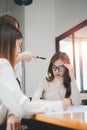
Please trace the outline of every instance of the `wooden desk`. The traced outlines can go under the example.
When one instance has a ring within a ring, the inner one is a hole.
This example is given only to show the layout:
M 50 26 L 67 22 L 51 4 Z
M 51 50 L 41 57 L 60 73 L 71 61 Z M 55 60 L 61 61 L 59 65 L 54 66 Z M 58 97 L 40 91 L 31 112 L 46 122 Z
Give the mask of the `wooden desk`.
M 55 114 L 36 114 L 34 119 L 38 121 L 40 121 L 51 124 L 59 126 L 61 126 L 73 129 L 83 130 L 87 130 L 87 112 L 68 112 L 70 113 Z

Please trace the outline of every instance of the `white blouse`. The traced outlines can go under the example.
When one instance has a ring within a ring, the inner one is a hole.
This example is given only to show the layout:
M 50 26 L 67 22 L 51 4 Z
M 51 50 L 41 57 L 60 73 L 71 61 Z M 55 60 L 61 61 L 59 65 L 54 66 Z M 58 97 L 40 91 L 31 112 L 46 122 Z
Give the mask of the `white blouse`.
M 14 71 L 15 69 L 15 77 L 19 79 L 17 80 L 19 80 L 21 84 L 22 80 L 22 62 L 21 61 L 19 62 L 15 65 Z
M 35 114 L 38 113 L 43 113 L 49 111 L 63 111 L 63 107 L 62 102 L 55 101 L 51 102 L 42 100 L 43 101 L 37 100 L 39 101 L 30 101 L 27 96 L 26 97 L 20 89 L 18 82 L 16 80 L 15 75 L 13 69 L 10 64 L 8 60 L 1 58 L 0 59 L 0 102 L 1 100 L 0 105 L 0 124 L 2 124 L 4 119 L 5 119 L 7 111 L 7 110 L 8 109 L 14 114 L 15 115 L 21 118 L 29 118 Z M 6 107 L 7 109 L 6 109 L 3 108 Z M 5 115 L 3 114 L 5 111 Z M 2 113 L 2 117 L 1 119 L 1 115 Z M 3 107 L 1 106 L 5 106 Z

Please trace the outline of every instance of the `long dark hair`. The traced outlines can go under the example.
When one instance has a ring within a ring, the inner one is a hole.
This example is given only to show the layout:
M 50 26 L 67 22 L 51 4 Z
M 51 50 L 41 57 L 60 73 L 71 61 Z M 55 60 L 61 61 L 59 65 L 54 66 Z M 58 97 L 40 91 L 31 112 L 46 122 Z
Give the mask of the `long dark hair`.
M 68 56 L 65 52 L 58 52 L 54 54 L 51 59 L 48 67 L 48 77 L 46 77 L 46 80 L 49 82 L 53 81 L 54 77 L 54 76 L 51 65 L 55 62 L 55 61 L 60 59 L 61 60 L 65 63 L 66 63 L 70 64 L 70 60 Z M 66 93 L 65 97 L 68 98 L 71 94 L 71 86 L 70 88 L 71 84 L 71 79 L 69 75 L 69 72 L 67 68 L 65 68 L 65 71 L 63 77 L 63 82 L 64 86 L 66 89 Z
M 22 37 L 22 33 L 11 24 L 9 23 L 3 23 L 1 24 L 0 25 L 0 58 L 4 58 L 8 59 L 12 66 L 13 67 L 14 67 L 16 58 L 15 56 L 16 48 L 16 40 L 23 38 Z

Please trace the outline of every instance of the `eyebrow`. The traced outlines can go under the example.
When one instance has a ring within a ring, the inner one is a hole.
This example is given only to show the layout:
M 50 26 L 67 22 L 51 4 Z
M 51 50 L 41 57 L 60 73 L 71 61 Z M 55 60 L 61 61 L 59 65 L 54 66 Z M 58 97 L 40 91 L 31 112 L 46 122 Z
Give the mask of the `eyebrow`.
M 64 66 L 65 65 L 61 65 L 57 66 L 53 64 L 52 65 L 56 67 Z

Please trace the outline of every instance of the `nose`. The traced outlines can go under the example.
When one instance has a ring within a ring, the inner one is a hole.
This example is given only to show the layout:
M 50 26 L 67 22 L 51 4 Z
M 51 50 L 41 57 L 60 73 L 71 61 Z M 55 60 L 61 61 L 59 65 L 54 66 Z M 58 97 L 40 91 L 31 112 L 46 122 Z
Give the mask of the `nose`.
M 59 72 L 58 68 L 57 67 L 56 72 Z

